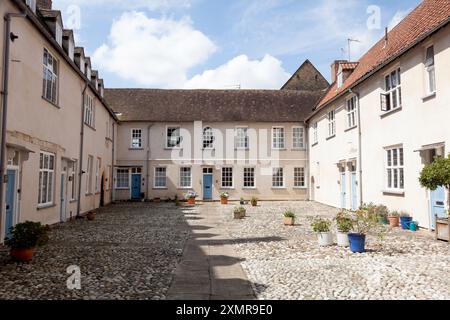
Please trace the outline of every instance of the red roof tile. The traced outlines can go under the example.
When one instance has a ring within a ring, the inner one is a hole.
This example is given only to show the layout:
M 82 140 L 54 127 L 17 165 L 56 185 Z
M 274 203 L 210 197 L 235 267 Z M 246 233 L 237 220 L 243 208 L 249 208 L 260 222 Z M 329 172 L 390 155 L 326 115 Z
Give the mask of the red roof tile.
M 425 0 L 393 29 L 388 34 L 388 41 L 386 45 L 384 37 L 371 48 L 359 61 L 359 63 L 353 72 L 346 80 L 341 88 L 337 88 L 337 84 L 333 83 L 325 96 L 318 104 L 315 109 L 319 109 L 326 105 L 363 79 L 364 77 L 377 70 L 385 64 L 395 58 L 399 56 L 429 35 L 450 21 L 450 0 Z

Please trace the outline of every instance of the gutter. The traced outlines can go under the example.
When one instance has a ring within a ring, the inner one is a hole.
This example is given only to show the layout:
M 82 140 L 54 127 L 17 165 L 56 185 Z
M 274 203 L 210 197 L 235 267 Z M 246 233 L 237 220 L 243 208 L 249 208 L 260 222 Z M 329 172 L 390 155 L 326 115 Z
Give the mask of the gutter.
M 147 128 L 147 149 L 145 162 L 146 164 L 146 197 L 148 201 L 149 199 L 149 183 L 150 173 L 149 171 L 150 167 L 149 163 L 151 154 L 150 153 L 150 131 L 153 126 L 153 124 L 150 124 Z
M 5 28 L 4 37 L 3 60 L 2 90 L 1 93 L 2 97 L 1 122 L 1 132 L 0 155 L 0 218 L 3 217 L 4 207 L 4 193 L 5 187 L 4 185 L 6 181 L 5 177 L 6 157 L 6 144 L 7 122 L 8 101 L 9 79 L 10 42 L 14 40 L 11 30 L 11 18 L 24 18 L 28 15 L 24 13 L 6 13 L 4 17 Z
M 113 139 L 112 146 L 112 170 L 109 183 L 111 183 L 112 194 L 111 195 L 111 202 L 114 203 L 115 199 L 115 181 L 114 177 L 115 169 L 115 125 L 117 124 L 113 123 L 112 126 L 113 131 L 112 134 L 112 141 Z
M 82 92 L 82 102 L 81 111 L 82 109 L 81 118 L 80 140 L 79 161 L 78 184 L 77 210 L 76 218 L 79 219 L 81 218 L 80 214 L 81 208 L 81 189 L 82 185 L 83 167 L 84 145 L 84 123 L 85 105 L 86 91 L 89 86 L 88 82 L 86 80 L 84 88 Z

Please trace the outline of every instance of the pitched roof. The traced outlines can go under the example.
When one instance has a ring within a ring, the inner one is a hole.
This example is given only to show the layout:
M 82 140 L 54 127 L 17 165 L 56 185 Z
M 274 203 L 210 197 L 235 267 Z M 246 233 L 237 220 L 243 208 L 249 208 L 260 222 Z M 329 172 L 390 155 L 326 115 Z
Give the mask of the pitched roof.
M 283 86 L 280 90 L 297 90 L 314 91 L 327 89 L 329 87 L 329 83 L 317 69 L 309 60 L 305 60 L 305 61 L 297 70 L 292 76 Z
M 356 62 L 343 62 L 345 63 L 341 63 L 340 65 L 342 68 L 342 70 L 351 70 L 355 69 L 358 65 L 360 63 Z
M 425 0 L 417 7 L 393 29 L 388 34 L 388 40 L 386 44 L 384 37 L 371 48 L 359 61 L 358 65 L 350 76 L 346 80 L 341 88 L 338 88 L 336 82 L 331 86 L 327 93 L 319 103 L 316 109 L 320 109 L 337 98 L 343 93 L 367 77 L 380 69 L 422 41 L 431 34 L 438 30 L 449 22 L 450 16 L 450 0 Z
M 282 90 L 172 90 L 149 89 L 105 89 L 105 99 L 116 113 L 120 113 L 119 120 L 124 121 L 178 122 L 205 121 L 215 122 L 230 121 L 269 122 L 303 122 L 311 112 L 313 107 L 324 93 L 321 92 Z

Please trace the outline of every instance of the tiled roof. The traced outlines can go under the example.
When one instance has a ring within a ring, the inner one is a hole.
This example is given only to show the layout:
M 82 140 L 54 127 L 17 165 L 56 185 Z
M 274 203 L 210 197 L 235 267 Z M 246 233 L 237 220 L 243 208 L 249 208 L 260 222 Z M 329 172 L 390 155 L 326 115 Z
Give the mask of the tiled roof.
M 341 88 L 337 88 L 336 82 L 331 86 L 327 93 L 315 109 L 320 109 L 362 80 L 366 76 L 376 71 L 384 65 L 413 47 L 418 43 L 441 27 L 449 22 L 450 16 L 450 0 L 425 0 L 413 11 L 393 29 L 388 34 L 388 40 L 386 44 L 384 37 L 378 42 L 359 60 L 359 64 L 350 76 L 346 80 Z
M 284 90 L 172 90 L 150 89 L 105 89 L 105 99 L 115 112 L 120 113 L 119 120 L 124 121 L 178 122 L 205 121 L 214 122 L 233 121 L 258 122 L 303 122 L 311 112 L 314 106 L 322 96 L 323 92 Z
M 360 63 L 356 62 L 344 62 L 346 63 L 341 63 L 340 66 L 341 66 L 343 70 L 351 70 L 355 69 L 358 65 Z

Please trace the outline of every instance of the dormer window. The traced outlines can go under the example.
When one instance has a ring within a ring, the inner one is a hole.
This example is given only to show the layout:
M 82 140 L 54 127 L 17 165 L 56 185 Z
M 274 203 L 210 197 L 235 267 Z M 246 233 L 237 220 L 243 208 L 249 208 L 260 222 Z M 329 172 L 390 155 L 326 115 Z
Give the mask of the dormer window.
M 58 44 L 62 46 L 63 33 L 63 29 L 61 23 L 57 22 L 55 26 L 55 40 L 56 40 Z
M 73 40 L 70 40 L 69 43 L 68 54 L 71 60 L 74 60 L 74 51 L 75 45 Z
M 84 75 L 85 71 L 85 61 L 83 57 L 81 55 L 80 60 L 80 70 Z
M 429 46 L 426 51 L 426 55 L 425 66 L 426 72 L 427 94 L 431 94 L 435 93 L 436 89 L 435 70 L 435 59 L 434 46 Z
M 89 80 L 91 77 L 91 70 L 89 65 L 87 63 L 86 66 L 86 76 Z
M 29 8 L 35 13 L 36 13 L 36 0 L 26 0 L 26 3 Z
M 337 84 L 338 88 L 341 88 L 343 85 L 343 73 L 341 70 L 338 74 L 337 79 Z

